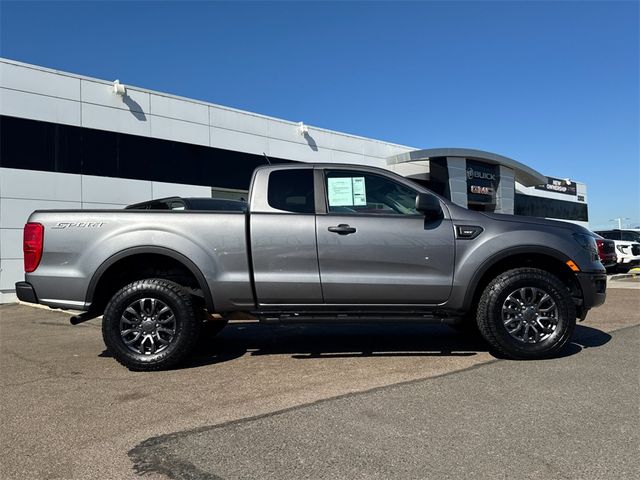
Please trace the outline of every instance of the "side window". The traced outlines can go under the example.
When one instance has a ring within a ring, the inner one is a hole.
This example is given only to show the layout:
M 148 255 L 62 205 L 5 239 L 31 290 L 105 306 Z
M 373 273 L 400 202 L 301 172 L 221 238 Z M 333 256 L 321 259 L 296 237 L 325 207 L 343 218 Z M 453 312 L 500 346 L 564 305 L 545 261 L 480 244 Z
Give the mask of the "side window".
M 355 171 L 335 170 L 326 172 L 326 186 L 328 213 L 390 214 L 405 215 L 418 215 L 419 213 L 415 208 L 415 203 L 417 191 L 382 176 Z
M 620 232 L 621 238 L 621 240 L 628 241 L 638 242 L 640 239 L 640 234 L 636 233 L 637 232 L 626 231 L 622 231 Z
M 303 169 L 293 169 L 277 170 L 270 173 L 268 184 L 268 202 L 271 207 L 280 210 L 297 213 L 315 213 L 314 193 L 313 169 L 309 168 Z
M 155 210 L 167 210 L 169 209 L 168 205 L 164 202 L 151 202 L 146 208 L 146 209 Z

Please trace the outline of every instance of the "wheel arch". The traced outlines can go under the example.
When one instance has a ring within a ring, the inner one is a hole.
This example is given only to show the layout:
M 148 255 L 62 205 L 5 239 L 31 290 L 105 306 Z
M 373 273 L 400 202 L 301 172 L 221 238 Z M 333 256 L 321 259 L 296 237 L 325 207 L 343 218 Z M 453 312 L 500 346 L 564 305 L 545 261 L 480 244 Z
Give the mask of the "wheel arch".
M 194 262 L 184 255 L 176 251 L 166 247 L 156 246 L 139 246 L 126 249 L 114 254 L 105 260 L 95 271 L 89 283 L 85 297 L 85 302 L 99 309 L 104 308 L 104 305 L 94 305 L 94 301 L 97 296 L 97 289 L 112 269 L 128 260 L 132 261 L 137 258 L 141 258 L 146 255 L 151 255 L 170 259 L 185 268 L 193 277 L 202 292 L 206 308 L 210 311 L 214 311 L 214 304 L 212 295 L 205 277 Z
M 547 271 L 556 275 L 568 286 L 574 297 L 578 296 L 582 299 L 582 291 L 573 271 L 565 264 L 570 258 L 565 254 L 550 247 L 538 246 L 519 246 L 501 251 L 484 261 L 474 274 L 466 289 L 463 305 L 464 311 L 469 311 L 477 302 L 487 284 L 500 273 L 517 267 L 532 267 Z

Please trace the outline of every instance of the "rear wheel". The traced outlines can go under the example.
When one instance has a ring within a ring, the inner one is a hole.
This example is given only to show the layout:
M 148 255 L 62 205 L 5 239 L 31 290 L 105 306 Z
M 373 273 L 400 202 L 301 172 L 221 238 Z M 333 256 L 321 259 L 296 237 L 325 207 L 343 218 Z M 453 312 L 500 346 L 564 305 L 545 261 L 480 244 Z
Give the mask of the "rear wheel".
M 480 299 L 477 312 L 477 325 L 482 335 L 491 346 L 506 357 L 517 359 L 532 359 L 549 357 L 559 352 L 572 335 L 576 320 L 576 311 L 569 289 L 554 275 L 546 271 L 530 268 L 518 268 L 500 274 L 485 289 Z
M 173 367 L 185 358 L 193 349 L 201 329 L 202 320 L 196 315 L 190 295 L 178 284 L 164 279 L 147 279 L 134 282 L 124 287 L 115 294 L 105 309 L 102 326 L 103 338 L 108 349 L 117 361 L 132 370 L 141 371 L 158 370 Z

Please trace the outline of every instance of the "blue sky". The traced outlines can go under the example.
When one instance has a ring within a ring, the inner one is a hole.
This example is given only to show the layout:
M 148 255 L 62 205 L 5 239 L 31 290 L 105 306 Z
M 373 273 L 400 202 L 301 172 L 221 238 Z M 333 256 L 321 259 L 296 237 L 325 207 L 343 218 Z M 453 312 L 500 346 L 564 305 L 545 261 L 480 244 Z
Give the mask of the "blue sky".
M 4 57 L 105 79 L 119 78 L 122 82 L 323 127 L 422 148 L 458 146 L 483 149 L 515 158 L 546 174 L 588 183 L 591 228 L 612 226 L 612 217 L 629 217 L 628 223 L 640 224 L 639 2 L 484 2 L 263 2 L 253 3 L 239 2 L 1 2 L 0 53 Z

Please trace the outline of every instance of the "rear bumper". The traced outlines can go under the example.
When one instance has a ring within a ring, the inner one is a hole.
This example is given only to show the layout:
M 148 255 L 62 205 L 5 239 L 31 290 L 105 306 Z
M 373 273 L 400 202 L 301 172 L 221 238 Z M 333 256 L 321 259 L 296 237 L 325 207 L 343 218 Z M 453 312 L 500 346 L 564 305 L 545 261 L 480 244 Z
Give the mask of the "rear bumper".
M 588 309 L 602 305 L 605 301 L 606 297 L 606 290 L 607 278 L 605 273 L 585 273 L 581 272 L 576 274 L 579 283 L 583 293 L 583 302 L 582 306 L 584 309 Z
M 19 300 L 24 302 L 33 303 L 38 303 L 37 295 L 33 287 L 30 283 L 26 282 L 17 282 L 15 285 L 16 290 L 16 294 Z

